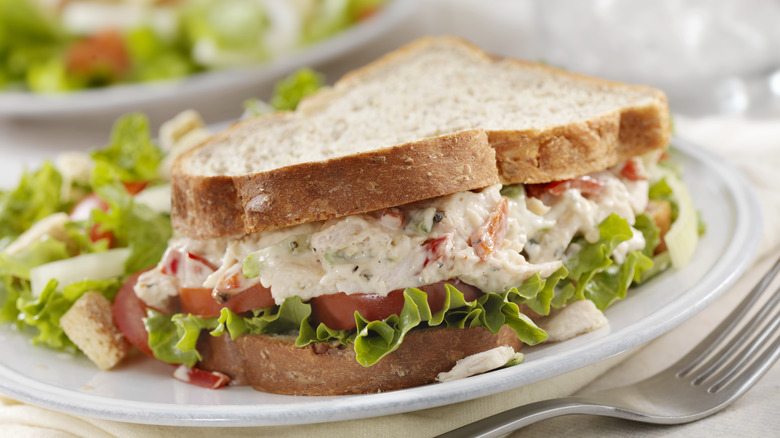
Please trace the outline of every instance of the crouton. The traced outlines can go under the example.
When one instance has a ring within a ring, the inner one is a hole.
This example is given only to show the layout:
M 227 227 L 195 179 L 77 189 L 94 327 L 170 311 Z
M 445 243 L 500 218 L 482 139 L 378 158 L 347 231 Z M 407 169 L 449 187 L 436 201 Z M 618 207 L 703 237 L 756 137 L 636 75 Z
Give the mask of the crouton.
M 111 369 L 125 357 L 131 349 L 131 345 L 119 330 L 114 323 L 111 304 L 104 296 L 97 292 L 92 291 L 86 293 L 76 301 L 72 307 L 64 314 L 60 321 L 62 328 L 66 334 L 86 356 L 100 368 L 104 370 Z

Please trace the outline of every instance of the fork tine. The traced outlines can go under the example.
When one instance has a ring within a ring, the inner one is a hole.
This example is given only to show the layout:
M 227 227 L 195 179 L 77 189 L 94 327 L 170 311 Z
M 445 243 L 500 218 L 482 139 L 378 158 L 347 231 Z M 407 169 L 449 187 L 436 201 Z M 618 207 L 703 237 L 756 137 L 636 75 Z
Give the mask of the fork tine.
M 777 329 L 780 324 L 780 315 L 776 315 L 772 320 L 769 326 L 763 329 L 760 334 L 735 357 L 731 360 L 722 372 L 723 376 L 713 383 L 707 390 L 711 393 L 715 393 L 723 389 L 736 374 L 740 372 L 744 364 L 749 362 L 772 337 L 777 334 Z M 772 348 L 777 348 L 779 340 L 776 338 Z
M 716 353 L 704 367 L 703 371 L 699 372 L 697 376 L 692 382 L 695 385 L 700 384 L 714 373 L 727 360 L 734 355 L 736 349 L 742 348 L 742 350 L 738 355 L 745 355 L 743 346 L 756 344 L 748 344 L 748 340 L 752 336 L 759 330 L 758 326 L 771 316 L 768 314 L 775 309 L 780 299 L 780 290 L 777 290 L 769 301 L 762 306 L 759 311 L 740 331 L 734 338 L 729 340 L 726 348 Z M 729 369 L 733 366 L 739 366 L 730 364 Z
M 709 335 L 690 352 L 676 363 L 674 367 L 683 367 L 677 374 L 678 377 L 684 377 L 689 374 L 692 370 L 698 367 L 701 363 L 726 338 L 741 321 L 776 276 L 780 270 L 780 259 L 778 259 L 771 268 L 751 291 L 726 319 Z
M 740 394 L 749 388 L 765 374 L 780 357 L 780 337 L 778 337 L 750 366 L 730 384 L 737 387 L 735 393 Z

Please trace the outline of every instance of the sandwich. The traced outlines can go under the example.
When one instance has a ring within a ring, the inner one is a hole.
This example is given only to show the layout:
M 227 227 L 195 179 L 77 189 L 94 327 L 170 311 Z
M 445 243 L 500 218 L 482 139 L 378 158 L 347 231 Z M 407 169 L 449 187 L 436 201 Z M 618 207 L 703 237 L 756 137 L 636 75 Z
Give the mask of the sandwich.
M 521 362 L 520 346 L 563 339 L 604 324 L 602 310 L 626 294 L 627 288 L 670 266 L 683 267 L 696 244 L 696 223 L 684 185 L 665 162 L 671 133 L 666 96 L 659 90 L 598 80 L 531 63 L 494 57 L 457 38 L 423 38 L 346 75 L 333 86 L 306 98 L 295 111 L 279 112 L 240 121 L 179 157 L 171 170 L 172 222 L 176 233 L 158 266 L 129 278 L 114 302 L 114 319 L 132 344 L 163 361 L 179 365 L 176 377 L 206 386 L 249 384 L 257 390 L 283 394 L 336 395 L 395 390 L 444 380 L 459 360 L 479 354 L 502 357 L 501 365 Z

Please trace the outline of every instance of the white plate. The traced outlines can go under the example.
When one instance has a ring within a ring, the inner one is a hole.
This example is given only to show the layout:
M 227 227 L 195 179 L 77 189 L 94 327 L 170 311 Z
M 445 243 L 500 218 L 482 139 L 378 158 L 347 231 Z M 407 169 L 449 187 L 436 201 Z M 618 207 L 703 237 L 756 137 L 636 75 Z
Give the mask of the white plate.
M 341 33 L 316 44 L 303 48 L 299 51 L 279 57 L 268 63 L 252 67 L 208 72 L 197 74 L 181 80 L 121 85 L 97 89 L 91 89 L 57 95 L 42 95 L 26 92 L 0 92 L 0 117 L 42 117 L 85 114 L 110 111 L 144 110 L 183 97 L 209 96 L 204 101 L 208 102 L 212 98 L 219 98 L 220 94 L 230 90 L 245 90 L 275 79 L 296 69 L 307 66 L 313 66 L 366 45 L 399 23 L 417 7 L 415 0 L 392 0 L 381 12 Z M 244 91 L 243 96 L 252 95 Z
M 32 346 L 27 335 L 6 330 L 0 331 L 3 353 L 0 359 L 0 390 L 19 400 L 65 412 L 120 421 L 162 425 L 219 426 L 287 425 L 345 420 L 399 413 L 450 404 L 498 393 L 562 374 L 597 362 L 647 342 L 678 325 L 704 308 L 732 284 L 751 262 L 760 238 L 761 218 L 757 199 L 745 177 L 721 159 L 683 141 L 674 140 L 679 152 L 675 154 L 684 167 L 686 181 L 707 225 L 707 230 L 690 265 L 681 271 L 667 272 L 648 283 L 631 291 L 629 297 L 608 309 L 609 327 L 559 344 L 525 349 L 526 362 L 518 366 L 457 381 L 383 393 L 357 396 L 320 397 L 284 396 L 258 392 L 244 387 L 208 390 L 182 383 L 171 378 L 172 367 L 140 357 L 116 371 L 104 372 L 97 370 L 87 359 Z

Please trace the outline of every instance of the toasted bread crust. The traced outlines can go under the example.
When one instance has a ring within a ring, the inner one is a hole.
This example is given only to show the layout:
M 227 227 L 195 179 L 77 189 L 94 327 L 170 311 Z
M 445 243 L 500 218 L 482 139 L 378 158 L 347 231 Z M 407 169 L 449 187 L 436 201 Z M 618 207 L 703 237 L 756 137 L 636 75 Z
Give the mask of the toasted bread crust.
M 261 391 L 283 394 L 304 395 L 336 395 L 368 393 L 393 390 L 433 383 L 438 373 L 450 370 L 458 359 L 500 346 L 507 345 L 519 350 L 522 344 L 512 329 L 505 325 L 496 335 L 480 327 L 461 329 L 439 327 L 415 330 L 408 333 L 399 348 L 370 367 L 364 367 L 356 361 L 353 346 L 334 347 L 323 344 L 295 347 L 295 337 L 287 336 L 246 335 L 235 339 L 235 344 L 241 357 L 213 354 L 219 349 L 225 350 L 224 344 L 231 342 L 227 336 L 216 338 L 206 335 L 199 340 L 199 346 L 205 359 L 198 366 L 203 369 L 222 372 L 231 376 L 231 384 L 248 384 Z
M 604 169 L 618 164 L 632 157 L 642 155 L 651 151 L 664 148 L 669 143 L 669 125 L 668 110 L 664 104 L 645 108 L 624 109 L 592 120 L 543 130 L 523 131 L 488 131 L 489 143 L 495 148 L 501 179 L 504 184 L 525 183 L 543 183 L 568 179 Z
M 189 237 L 208 238 L 256 232 L 387 208 L 438 196 L 485 187 L 499 182 L 495 161 L 495 151 L 490 147 L 484 130 L 469 130 L 392 147 L 323 161 L 304 163 L 260 173 L 232 177 L 220 176 L 207 177 L 189 175 L 174 167 L 172 183 L 172 218 L 174 227 Z

